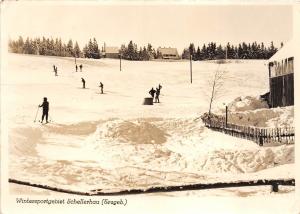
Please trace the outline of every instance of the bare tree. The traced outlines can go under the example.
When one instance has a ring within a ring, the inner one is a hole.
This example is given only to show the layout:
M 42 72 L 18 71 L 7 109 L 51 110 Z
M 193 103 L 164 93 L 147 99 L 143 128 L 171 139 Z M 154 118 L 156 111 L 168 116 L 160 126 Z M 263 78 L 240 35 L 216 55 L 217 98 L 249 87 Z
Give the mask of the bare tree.
M 221 64 L 227 63 L 223 60 L 218 60 L 220 61 L 217 61 L 218 66 L 215 72 L 213 79 L 211 83 L 211 92 L 209 104 L 209 110 L 208 115 L 210 116 L 213 103 L 213 102 L 223 94 L 222 91 L 223 91 L 222 88 L 224 84 L 226 77 L 227 72 L 226 70 L 221 68 Z

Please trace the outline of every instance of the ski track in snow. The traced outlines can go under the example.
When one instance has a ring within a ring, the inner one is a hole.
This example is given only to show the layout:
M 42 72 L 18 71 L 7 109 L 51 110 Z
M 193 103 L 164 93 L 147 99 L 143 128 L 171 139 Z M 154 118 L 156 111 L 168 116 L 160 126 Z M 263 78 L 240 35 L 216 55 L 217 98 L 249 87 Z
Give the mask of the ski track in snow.
M 26 181 L 69 189 L 88 191 L 92 189 L 101 189 L 109 191 L 158 186 L 263 178 L 293 178 L 294 145 L 286 145 L 274 147 L 259 147 L 255 143 L 208 130 L 204 126 L 200 120 L 194 120 L 201 113 L 207 111 L 209 88 L 208 83 L 217 64 L 204 62 L 195 62 L 193 66 L 194 72 L 194 80 L 192 85 L 188 83 L 187 62 L 135 62 L 123 61 L 123 72 L 118 72 L 118 60 L 105 59 L 100 62 L 93 60 L 83 60 L 85 72 L 74 72 L 74 60 L 58 58 L 26 56 L 10 54 L 5 83 L 1 87 L 9 93 L 5 100 L 9 109 L 7 119 L 9 130 L 10 177 Z M 238 96 L 263 94 L 267 89 L 267 68 L 263 65 L 264 61 L 247 61 L 238 64 L 232 63 L 227 64 L 222 68 L 229 71 L 229 79 L 223 88 L 232 88 L 218 102 L 228 102 Z M 37 106 L 46 95 L 50 103 L 50 116 L 55 122 L 43 126 L 32 122 Z M 151 106 L 141 105 L 150 88 L 158 85 L 159 82 L 163 85 L 161 99 L 162 103 Z M 80 90 L 80 77 L 86 78 L 88 90 Z M 104 84 L 104 96 L 96 93 L 100 91 L 97 85 L 101 80 Z M 53 64 L 57 65 L 59 77 L 55 77 L 51 70 Z

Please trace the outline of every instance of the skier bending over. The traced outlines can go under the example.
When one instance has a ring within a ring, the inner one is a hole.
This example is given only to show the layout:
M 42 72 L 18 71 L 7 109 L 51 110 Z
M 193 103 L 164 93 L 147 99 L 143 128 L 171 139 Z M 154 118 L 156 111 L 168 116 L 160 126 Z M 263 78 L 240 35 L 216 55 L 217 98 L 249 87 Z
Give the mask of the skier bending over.
M 158 88 L 156 88 L 156 91 L 155 102 L 159 103 L 160 89 Z
M 47 101 L 47 97 L 44 97 L 43 102 L 40 106 L 39 104 L 39 107 L 43 107 L 43 111 L 41 123 L 43 123 L 44 117 L 46 117 L 46 123 L 48 123 L 48 118 L 49 106 L 49 102 Z
M 154 95 L 156 91 L 153 89 L 153 86 L 152 88 L 149 92 L 149 93 L 152 97 L 153 99 L 154 97 Z
M 85 81 L 82 77 L 81 79 L 83 84 L 83 88 L 85 88 Z
M 101 94 L 103 94 L 103 86 L 104 86 L 101 81 L 99 86 L 101 89 Z

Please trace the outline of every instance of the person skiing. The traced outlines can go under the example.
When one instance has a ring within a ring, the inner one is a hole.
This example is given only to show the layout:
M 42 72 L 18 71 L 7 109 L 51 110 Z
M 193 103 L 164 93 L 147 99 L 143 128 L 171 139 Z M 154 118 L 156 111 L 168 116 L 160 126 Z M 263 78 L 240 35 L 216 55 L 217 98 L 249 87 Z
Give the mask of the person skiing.
M 101 94 L 103 94 L 103 86 L 104 86 L 102 82 L 101 81 L 99 86 L 101 89 Z
M 44 97 L 43 102 L 40 106 L 39 104 L 39 107 L 43 107 L 43 111 L 41 123 L 43 123 L 44 117 L 46 117 L 46 123 L 48 123 L 48 118 L 49 106 L 49 102 L 47 101 L 47 97 Z
M 80 68 L 80 72 L 82 72 L 82 69 L 83 67 L 81 63 L 79 67 Z
M 56 70 L 56 66 L 54 65 L 53 65 L 53 70 L 54 68 L 53 72 L 57 71 Z
M 76 69 L 76 73 L 78 71 L 78 67 L 76 63 L 76 68 L 75 66 Z
M 155 101 L 157 103 L 159 103 L 160 89 L 158 88 L 156 88 L 156 92 Z
M 85 88 L 85 81 L 82 77 L 81 79 L 83 84 L 83 88 Z
M 55 76 L 59 76 L 57 74 L 57 68 L 56 65 L 54 69 L 55 75 Z
M 153 86 L 152 88 L 149 92 L 149 93 L 152 97 L 153 98 L 154 98 L 154 94 L 157 92 L 153 89 Z

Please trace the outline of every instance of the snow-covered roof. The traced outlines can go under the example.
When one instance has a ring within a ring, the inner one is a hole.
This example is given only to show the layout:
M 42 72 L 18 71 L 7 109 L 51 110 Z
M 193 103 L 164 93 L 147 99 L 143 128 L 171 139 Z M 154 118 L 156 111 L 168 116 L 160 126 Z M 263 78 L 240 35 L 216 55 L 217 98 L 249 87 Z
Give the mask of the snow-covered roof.
M 279 61 L 292 57 L 294 57 L 295 53 L 295 40 L 293 39 L 288 42 L 272 56 L 269 60 L 269 62 Z
M 177 49 L 175 48 L 158 48 L 158 51 L 163 55 L 178 55 Z
M 105 53 L 119 53 L 119 48 L 117 47 L 105 47 Z

